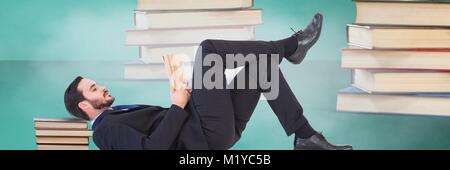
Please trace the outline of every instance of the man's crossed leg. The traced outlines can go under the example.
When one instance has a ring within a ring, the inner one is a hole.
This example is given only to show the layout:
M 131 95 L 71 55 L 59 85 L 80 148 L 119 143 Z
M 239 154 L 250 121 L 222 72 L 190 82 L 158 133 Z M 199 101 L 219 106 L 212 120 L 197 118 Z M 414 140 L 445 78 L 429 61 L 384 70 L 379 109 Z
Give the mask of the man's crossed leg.
M 295 133 L 294 149 L 337 149 L 348 150 L 353 148 L 349 145 L 339 146 L 331 144 L 320 134 L 315 131 L 310 125 L 304 116 L 302 107 L 291 90 L 282 73 L 277 66 L 284 58 L 295 64 L 299 64 L 305 56 L 308 49 L 312 47 L 320 35 L 322 21 L 322 17 L 319 13 L 305 30 L 297 32 L 292 36 L 284 40 L 267 42 L 263 41 L 240 41 L 206 40 L 201 43 L 201 47 L 196 58 L 196 64 L 194 65 L 194 78 L 192 96 L 192 100 L 199 114 L 201 121 L 201 125 L 207 140 L 210 149 L 229 149 L 238 141 L 258 102 L 261 94 L 268 94 L 274 90 L 277 90 L 276 97 L 267 101 L 278 118 L 287 135 L 291 135 Z M 226 68 L 232 69 L 233 68 L 244 66 L 244 68 L 233 80 L 230 84 L 227 84 L 223 73 Z M 241 55 L 245 56 L 252 55 L 256 56 L 255 61 L 227 63 L 228 58 L 235 55 Z M 251 82 L 261 82 L 261 78 L 275 81 L 277 89 L 264 87 L 260 84 L 256 83 L 256 88 L 252 88 Z M 208 88 L 204 87 L 205 81 L 220 82 L 222 88 Z M 214 64 L 204 64 L 203 61 L 207 60 L 209 56 L 218 56 L 222 63 L 215 62 Z M 211 75 L 210 69 L 216 69 L 218 64 L 221 66 L 221 74 Z M 244 88 L 239 89 L 237 84 L 241 83 L 237 77 L 244 76 Z M 265 73 L 260 70 L 260 67 L 267 68 Z M 252 68 L 258 68 L 255 75 Z M 201 68 L 200 72 L 196 72 L 195 69 Z M 278 57 L 275 61 L 273 57 Z M 272 72 L 274 67 L 276 72 Z M 207 79 L 209 75 L 212 79 Z M 201 75 L 201 78 L 195 77 Z M 259 57 L 262 55 L 267 57 Z

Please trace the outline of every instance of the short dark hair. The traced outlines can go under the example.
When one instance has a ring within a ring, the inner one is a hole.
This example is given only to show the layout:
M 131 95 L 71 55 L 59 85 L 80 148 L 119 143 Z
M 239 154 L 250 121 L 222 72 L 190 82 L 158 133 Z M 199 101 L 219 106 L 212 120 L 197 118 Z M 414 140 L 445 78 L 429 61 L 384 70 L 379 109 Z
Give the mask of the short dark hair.
M 83 78 L 84 77 L 78 76 L 72 82 L 68 87 L 65 92 L 64 96 L 64 100 L 65 106 L 68 112 L 74 116 L 85 120 L 89 120 L 88 114 L 84 112 L 78 105 L 78 104 L 84 100 L 86 100 L 82 93 L 82 92 L 77 89 L 78 85 Z

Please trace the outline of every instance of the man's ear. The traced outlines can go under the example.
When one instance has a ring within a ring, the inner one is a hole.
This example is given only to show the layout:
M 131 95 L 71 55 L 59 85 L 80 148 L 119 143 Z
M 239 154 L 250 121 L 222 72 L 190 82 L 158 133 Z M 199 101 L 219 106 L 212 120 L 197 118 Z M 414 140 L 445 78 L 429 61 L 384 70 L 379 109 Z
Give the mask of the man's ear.
M 78 107 L 85 112 L 87 111 L 85 110 L 87 110 L 91 107 L 92 107 L 89 102 L 88 103 L 85 99 L 84 101 L 78 103 Z

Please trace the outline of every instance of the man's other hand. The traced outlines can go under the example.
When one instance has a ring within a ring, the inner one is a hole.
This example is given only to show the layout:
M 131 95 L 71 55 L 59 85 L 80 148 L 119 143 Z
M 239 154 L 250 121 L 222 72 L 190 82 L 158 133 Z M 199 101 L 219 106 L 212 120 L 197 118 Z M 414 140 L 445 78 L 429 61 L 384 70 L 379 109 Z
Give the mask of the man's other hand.
M 185 88 L 171 88 L 171 98 L 172 104 L 176 105 L 184 109 L 184 108 L 187 104 L 190 98 L 190 97 L 192 90 L 193 89 Z M 187 86 L 187 81 L 185 81 L 184 82 Z M 186 85 L 185 87 L 187 87 Z

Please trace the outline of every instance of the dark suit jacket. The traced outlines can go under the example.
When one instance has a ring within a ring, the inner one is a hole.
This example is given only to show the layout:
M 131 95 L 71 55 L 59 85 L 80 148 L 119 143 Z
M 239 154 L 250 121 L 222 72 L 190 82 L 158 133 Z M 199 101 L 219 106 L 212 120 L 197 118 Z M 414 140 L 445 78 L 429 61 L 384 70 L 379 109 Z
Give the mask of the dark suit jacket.
M 172 104 L 170 108 L 163 108 L 158 106 L 144 105 L 138 105 L 138 107 L 124 111 L 118 111 L 108 110 L 102 113 L 95 121 L 92 127 L 93 131 L 93 138 L 96 145 L 103 150 L 139 150 L 143 149 L 156 150 L 180 149 L 185 150 L 201 150 L 208 149 L 207 143 L 201 127 L 199 118 L 192 104 L 190 102 L 184 109 Z

